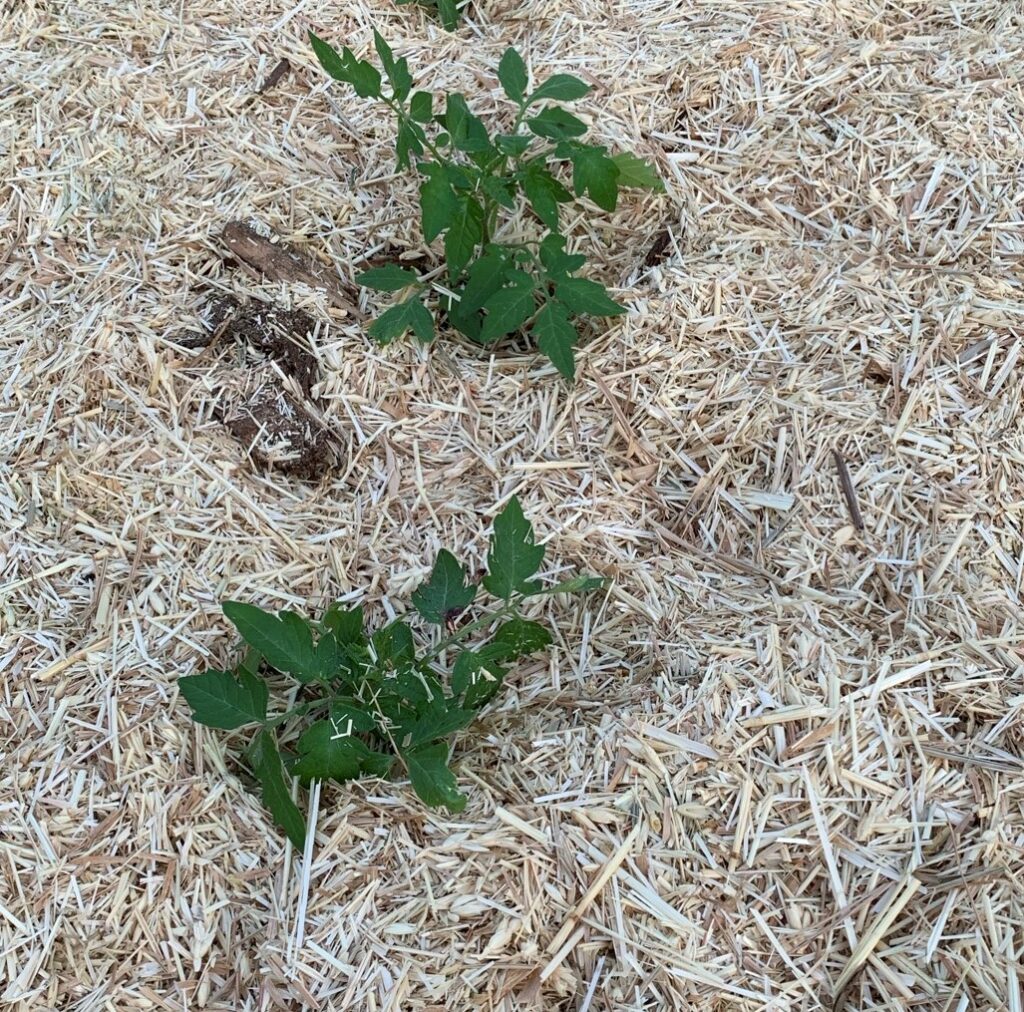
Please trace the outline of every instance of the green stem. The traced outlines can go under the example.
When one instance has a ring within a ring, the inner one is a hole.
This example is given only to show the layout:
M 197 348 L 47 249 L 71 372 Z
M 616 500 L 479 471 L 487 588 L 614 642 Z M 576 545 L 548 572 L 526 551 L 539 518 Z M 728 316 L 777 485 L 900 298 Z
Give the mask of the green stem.
M 454 633 L 439 642 L 436 647 L 422 657 L 421 663 L 426 663 L 440 656 L 446 649 L 465 638 L 472 633 L 501 619 L 517 613 L 516 605 L 512 601 L 508 601 L 500 608 L 487 614 L 460 628 Z
M 395 100 L 382 96 L 382 100 L 395 114 L 399 119 L 403 125 L 407 125 L 412 119 L 400 103 Z M 441 162 L 445 161 L 444 157 L 423 130 L 423 141 L 426 147 L 437 161 Z
M 283 723 L 293 717 L 303 715 L 313 710 L 329 705 L 330 699 L 319 699 L 305 702 L 296 706 L 282 714 L 268 720 L 264 722 L 263 726 L 267 729 L 273 728 Z

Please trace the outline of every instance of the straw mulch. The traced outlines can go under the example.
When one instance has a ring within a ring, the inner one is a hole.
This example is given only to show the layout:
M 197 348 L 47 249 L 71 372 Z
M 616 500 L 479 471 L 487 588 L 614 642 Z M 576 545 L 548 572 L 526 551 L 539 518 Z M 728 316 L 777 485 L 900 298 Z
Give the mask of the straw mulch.
M 0 1001 L 20 1010 L 415 1010 L 867 1009 L 1020 1010 L 1024 939 L 1024 661 L 1021 646 L 1024 287 L 1024 24 L 1019 3 L 597 0 L 480 3 L 459 35 L 447 36 L 418 9 L 378 0 L 174 3 L 14 0 L 0 13 L 0 727 Z M 303 38 L 310 25 L 367 53 L 374 24 L 409 58 L 420 83 L 466 90 L 483 115 L 504 115 L 494 71 L 504 45 L 519 44 L 539 74 L 573 70 L 597 86 L 579 108 L 608 143 L 654 159 L 668 183 L 667 195 L 629 194 L 614 216 L 580 211 L 571 230 L 597 250 L 592 272 L 617 287 L 632 312 L 592 337 L 570 391 L 545 362 L 520 349 L 489 357 L 460 344 L 379 349 L 321 289 L 265 282 L 225 260 L 217 236 L 231 220 L 257 221 L 324 265 L 345 291 L 359 265 L 391 248 L 418 253 L 412 180 L 392 176 L 391 124 L 372 106 L 323 81 Z M 238 777 L 230 739 L 192 726 L 175 679 L 230 656 L 234 644 L 217 605 L 225 597 L 310 610 L 337 596 L 365 602 L 376 622 L 400 611 L 441 544 L 479 561 L 496 506 L 515 492 L 547 542 L 551 568 L 613 577 L 607 594 L 550 604 L 557 649 L 517 672 L 503 701 L 457 744 L 456 769 L 471 802 L 457 818 L 425 810 L 402 781 L 323 788 L 310 812 L 318 833 L 311 862 L 292 852 Z M 224 405 L 252 376 L 238 343 L 185 348 L 213 292 L 305 309 L 317 322 L 318 406 L 339 464 L 311 481 L 259 466 L 224 425 Z M 284 56 L 292 69 L 260 96 L 256 91 Z

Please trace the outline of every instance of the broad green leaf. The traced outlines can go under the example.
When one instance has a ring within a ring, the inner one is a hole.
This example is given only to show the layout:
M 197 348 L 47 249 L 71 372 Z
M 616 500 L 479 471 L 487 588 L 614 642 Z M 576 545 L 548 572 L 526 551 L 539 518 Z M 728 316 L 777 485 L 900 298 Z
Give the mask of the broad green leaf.
M 396 758 L 392 755 L 376 751 L 370 750 L 368 755 L 363 759 L 362 770 L 363 776 L 385 778 L 390 772 Z
M 452 733 L 469 725 L 477 716 L 477 710 L 461 708 L 453 703 L 449 708 L 424 715 L 405 731 L 408 742 L 407 747 L 412 747 L 440 739 L 447 739 Z
M 499 64 L 498 75 L 499 80 L 507 97 L 517 103 L 522 103 L 528 82 L 528 76 L 525 64 L 521 56 L 513 47 L 509 47 L 505 51 Z
M 541 309 L 533 323 L 531 333 L 536 336 L 538 348 L 551 360 L 563 377 L 572 382 L 575 375 L 575 367 L 574 348 L 578 338 L 578 333 L 574 325 L 570 322 L 569 315 L 564 306 L 555 301 L 548 301 Z
M 318 678 L 319 670 L 316 662 L 310 625 L 302 617 L 290 612 L 282 612 L 278 617 L 252 605 L 240 602 L 226 601 L 222 606 L 224 613 L 235 626 L 246 642 L 260 652 L 269 665 L 279 671 L 290 674 L 302 682 L 308 682 Z
M 600 316 L 612 316 L 621 315 L 627 312 L 626 308 L 613 301 L 603 286 L 597 282 L 581 278 L 565 278 L 556 283 L 556 296 L 572 313 Z
M 479 339 L 481 343 L 489 343 L 520 328 L 535 311 L 535 296 L 531 279 L 526 275 L 526 283 L 503 288 L 489 298 L 483 307 L 487 313 L 481 331 Z
M 577 196 L 587 193 L 592 201 L 606 211 L 615 211 L 617 202 L 619 167 L 600 147 L 575 144 L 570 151 L 573 164 L 573 186 Z
M 390 47 L 380 34 L 374 29 L 375 47 L 386 75 L 392 87 L 393 96 L 401 103 L 407 98 L 412 85 L 412 78 L 409 72 L 407 60 L 403 58 L 396 61 Z
M 573 115 L 558 107 L 550 107 L 545 109 L 535 117 L 527 120 L 527 126 L 535 134 L 542 137 L 555 140 L 561 140 L 583 135 L 587 129 L 586 125 Z
M 519 658 L 550 646 L 553 640 L 547 629 L 539 623 L 518 618 L 513 618 L 502 624 L 495 634 L 492 642 L 508 648 L 510 656 Z
M 565 254 L 566 238 L 556 233 L 551 233 L 543 239 L 539 246 L 539 254 L 543 265 L 550 276 L 564 276 L 572 273 L 582 267 L 586 261 L 586 257 L 581 254 Z
M 372 635 L 371 642 L 378 662 L 385 666 L 400 670 L 407 669 L 415 658 L 415 648 L 411 629 L 405 622 L 397 620 L 378 630 Z
M 500 135 L 495 138 L 495 145 L 501 153 L 514 157 L 518 157 L 524 154 L 529 147 L 532 141 L 530 137 L 522 135 Z
M 660 192 L 665 190 L 664 184 L 651 164 L 632 154 L 623 153 L 612 156 L 612 160 L 619 169 L 618 185 L 623 186 L 647 188 Z
M 483 237 L 484 211 L 479 202 L 473 196 L 461 195 L 455 198 L 456 207 L 445 236 L 445 253 L 451 279 L 457 279 Z
M 309 35 L 314 52 L 325 71 L 334 79 L 351 84 L 360 97 L 381 98 L 381 79 L 379 71 L 368 62 L 357 60 L 351 50 L 345 47 L 340 54 L 310 30 Z
M 392 292 L 404 289 L 418 282 L 418 277 L 413 271 L 402 268 L 396 264 L 389 264 L 384 266 L 370 269 L 356 275 L 355 279 L 357 284 L 379 291 Z
M 488 175 L 483 175 L 480 179 L 481 187 L 486 195 L 502 206 L 511 210 L 515 208 L 515 193 L 513 181 L 507 178 Z
M 418 91 L 413 94 L 410 104 L 410 114 L 413 120 L 422 123 L 427 123 L 431 121 L 433 114 L 432 104 L 434 99 L 430 92 Z
M 459 654 L 453 665 L 450 679 L 452 691 L 456 699 L 462 699 L 463 708 L 477 709 L 485 704 L 495 695 L 502 685 L 506 672 L 501 662 L 510 656 L 508 644 L 488 644 L 476 651 L 465 650 Z
M 435 677 L 425 670 L 414 671 L 407 668 L 396 675 L 392 683 L 400 698 L 414 705 L 417 713 L 421 712 L 423 707 L 433 710 L 443 706 L 444 693 L 442 687 Z
M 350 733 L 354 732 L 367 733 L 377 731 L 377 722 L 375 716 L 359 701 L 350 697 L 336 697 L 331 701 L 330 712 L 332 721 L 342 733 Z
M 488 573 L 483 582 L 486 589 L 496 597 L 508 600 L 516 593 L 532 593 L 540 585 L 530 579 L 540 568 L 545 552 L 544 546 L 535 545 L 532 525 L 525 517 L 518 499 L 513 496 L 504 510 L 495 520 L 488 558 Z
M 535 590 L 531 596 L 550 595 L 562 593 L 580 593 L 605 588 L 609 582 L 606 578 L 590 577 L 581 575 L 559 583 L 553 586 Z
M 554 231 L 558 230 L 558 204 L 570 201 L 573 197 L 544 166 L 542 161 L 533 161 L 528 164 L 520 175 L 522 188 L 532 208 L 542 222 Z
M 470 265 L 465 286 L 458 293 L 461 299 L 448 308 L 450 323 L 473 341 L 479 339 L 482 322 L 480 311 L 487 300 L 501 288 L 512 265 L 509 251 L 497 246 L 490 246 L 485 254 Z
M 291 771 L 305 783 L 313 779 L 331 779 L 341 782 L 357 778 L 362 772 L 365 763 L 372 752 L 363 741 L 352 736 L 345 726 L 340 726 L 331 720 L 322 720 L 314 723 L 305 731 L 297 745 L 301 757 Z
M 475 598 L 477 586 L 466 581 L 466 570 L 449 551 L 442 549 L 439 553 L 428 581 L 421 585 L 412 595 L 412 604 L 426 621 L 436 624 L 444 624 L 449 611 L 463 611 Z
M 431 242 L 444 230 L 449 227 L 459 208 L 449 177 L 444 166 L 438 163 L 427 163 L 420 167 L 429 178 L 420 186 L 420 200 L 422 216 L 422 225 L 425 242 Z
M 566 74 L 557 74 L 548 79 L 530 94 L 526 105 L 531 105 L 541 100 L 548 99 L 559 101 L 572 101 L 583 97 L 590 92 L 591 87 L 576 77 Z
M 240 671 L 238 679 L 230 672 L 211 669 L 199 675 L 181 677 L 178 681 L 179 690 L 189 704 L 194 721 L 209 727 L 227 730 L 233 730 L 244 725 L 265 721 L 268 699 L 268 688 L 265 683 L 246 671 Z
M 344 645 L 365 642 L 365 637 L 363 631 L 364 615 L 362 605 L 349 609 L 344 608 L 341 601 L 332 603 L 324 614 L 322 621 L 323 625 L 330 630 L 338 643 Z
M 389 308 L 369 326 L 368 333 L 382 344 L 387 344 L 411 329 L 417 338 L 425 343 L 431 341 L 434 336 L 434 322 L 430 313 L 416 296 Z
M 320 636 L 315 648 L 315 655 L 318 677 L 322 680 L 330 680 L 339 674 L 347 658 L 347 652 L 346 647 L 339 643 L 331 632 L 327 632 Z
M 405 750 L 401 753 L 408 769 L 411 783 L 416 793 L 423 802 L 433 808 L 444 806 L 451 812 L 461 812 L 465 807 L 467 798 L 458 791 L 456 779 L 448 767 L 448 745 L 443 743 L 423 745 Z
M 262 786 L 261 796 L 264 804 L 274 818 L 277 825 L 284 829 L 290 841 L 299 850 L 303 849 L 306 833 L 305 820 L 292 799 L 289 787 L 286 783 L 280 754 L 273 733 L 263 728 L 254 740 L 247 753 L 253 771 Z

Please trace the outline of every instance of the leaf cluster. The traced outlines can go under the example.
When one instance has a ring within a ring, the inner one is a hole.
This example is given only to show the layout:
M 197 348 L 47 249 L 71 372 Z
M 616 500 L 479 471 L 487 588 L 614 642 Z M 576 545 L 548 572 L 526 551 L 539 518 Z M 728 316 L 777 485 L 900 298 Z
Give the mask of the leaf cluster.
M 440 629 L 436 643 L 418 646 L 414 626 L 401 618 L 369 633 L 362 608 L 332 604 L 317 623 L 289 610 L 273 614 L 247 603 L 228 601 L 222 607 L 249 649 L 233 670 L 210 670 L 178 680 L 196 723 L 223 730 L 254 729 L 244 759 L 259 785 L 264 804 L 297 848 L 304 846 L 305 821 L 293 798 L 292 779 L 346 781 L 365 776 L 382 777 L 403 766 L 417 795 L 429 806 L 461 811 L 466 801 L 448 764 L 451 734 L 468 726 L 500 690 L 512 664 L 552 644 L 547 627 L 521 615 L 522 602 L 538 595 L 586 591 L 602 586 L 603 580 L 582 576 L 546 588 L 536 578 L 545 554 L 515 497 L 495 520 L 484 574 L 478 584 L 448 550 L 440 551 L 428 579 L 412 594 L 412 604 L 423 624 Z M 296 683 L 287 692 L 297 700 L 280 714 L 272 715 L 266 670 L 282 673 Z M 498 602 L 488 610 L 474 611 L 482 589 Z
M 422 179 L 419 189 L 422 233 L 427 244 L 442 239 L 446 277 L 441 285 L 397 264 L 366 270 L 355 279 L 367 288 L 404 295 L 371 325 L 370 334 L 385 344 L 410 330 L 423 343 L 434 340 L 437 310 L 443 311 L 451 325 L 470 340 L 486 346 L 512 334 L 528 333 L 566 379 L 574 378 L 579 318 L 589 316 L 614 316 L 625 312 L 600 283 L 577 275 L 586 262 L 585 254 L 571 253 L 561 227 L 562 206 L 585 196 L 604 211 L 615 211 L 621 187 L 662 187 L 651 166 L 631 154 L 612 155 L 605 146 L 584 141 L 588 126 L 562 105 L 587 96 L 591 86 L 573 75 L 556 73 L 532 89 L 524 60 L 514 48 L 506 49 L 497 71 L 500 84 L 515 113 L 510 129 L 490 132 L 457 91 L 439 95 L 415 89 L 406 58 L 396 58 L 386 41 L 375 31 L 375 46 L 381 69 L 344 48 L 340 53 L 311 32 L 313 50 L 328 75 L 353 87 L 359 96 L 383 101 L 397 117 L 396 156 L 398 169 L 416 169 Z M 543 230 L 530 242 L 500 242 L 501 224 L 515 219 L 528 208 Z

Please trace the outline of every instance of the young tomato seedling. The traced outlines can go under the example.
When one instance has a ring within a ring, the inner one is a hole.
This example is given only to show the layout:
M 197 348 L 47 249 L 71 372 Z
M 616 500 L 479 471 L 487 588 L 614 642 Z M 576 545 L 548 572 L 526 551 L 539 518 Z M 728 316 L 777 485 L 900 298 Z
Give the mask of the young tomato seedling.
M 422 621 L 439 629 L 425 644 L 406 620 L 396 620 L 368 634 L 362 609 L 331 605 L 317 624 L 287 610 L 275 615 L 245 603 L 226 601 L 222 608 L 249 648 L 233 670 L 211 670 L 178 680 L 196 723 L 229 731 L 246 728 L 253 730 L 243 758 L 260 785 L 263 802 L 297 848 L 305 844 L 305 819 L 292 797 L 292 776 L 305 785 L 312 780 L 346 781 L 362 776 L 384 777 L 399 763 L 423 803 L 457 812 L 467 803 L 448 764 L 451 734 L 469 725 L 499 691 L 511 664 L 552 644 L 551 634 L 541 623 L 521 617 L 522 602 L 540 595 L 583 592 L 604 586 L 602 578 L 578 577 L 546 588 L 535 578 L 545 553 L 515 497 L 495 520 L 484 574 L 479 585 L 471 581 L 466 570 L 448 551 L 441 550 L 428 579 L 412 594 L 412 604 Z M 261 674 L 268 669 L 290 676 L 299 686 L 292 705 L 278 714 L 270 714 L 270 687 Z M 489 609 L 472 611 L 482 586 L 498 603 Z M 473 648 L 462 644 L 475 636 Z
M 385 344 L 409 330 L 424 343 L 435 338 L 435 310 L 443 310 L 452 326 L 473 341 L 487 346 L 513 333 L 528 333 L 566 379 L 574 378 L 574 348 L 578 340 L 578 316 L 613 316 L 625 312 L 598 282 L 575 276 L 587 261 L 584 254 L 567 252 L 566 238 L 560 231 L 560 206 L 585 195 L 598 207 L 613 212 L 621 186 L 663 188 L 651 166 L 631 154 L 610 155 L 606 147 L 582 141 L 588 127 L 558 103 L 581 99 L 591 86 L 568 74 L 556 74 L 531 90 L 525 63 L 514 48 L 505 50 L 497 76 L 515 112 L 509 131 L 491 134 L 459 93 L 448 93 L 439 104 L 428 91 L 415 91 L 406 58 L 397 59 L 384 39 L 375 31 L 376 50 L 388 85 L 372 63 L 357 59 L 348 47 L 339 52 L 310 32 L 314 52 L 331 78 L 349 83 L 360 97 L 382 100 L 397 116 L 396 152 L 398 168 L 410 169 L 414 161 L 421 176 L 420 203 L 423 237 L 428 244 L 443 235 L 446 278 L 440 285 L 396 264 L 371 269 L 357 276 L 358 283 L 378 291 L 409 293 L 372 323 L 369 333 Z M 525 203 L 548 232 L 530 241 L 502 241 L 503 225 L 515 221 Z

